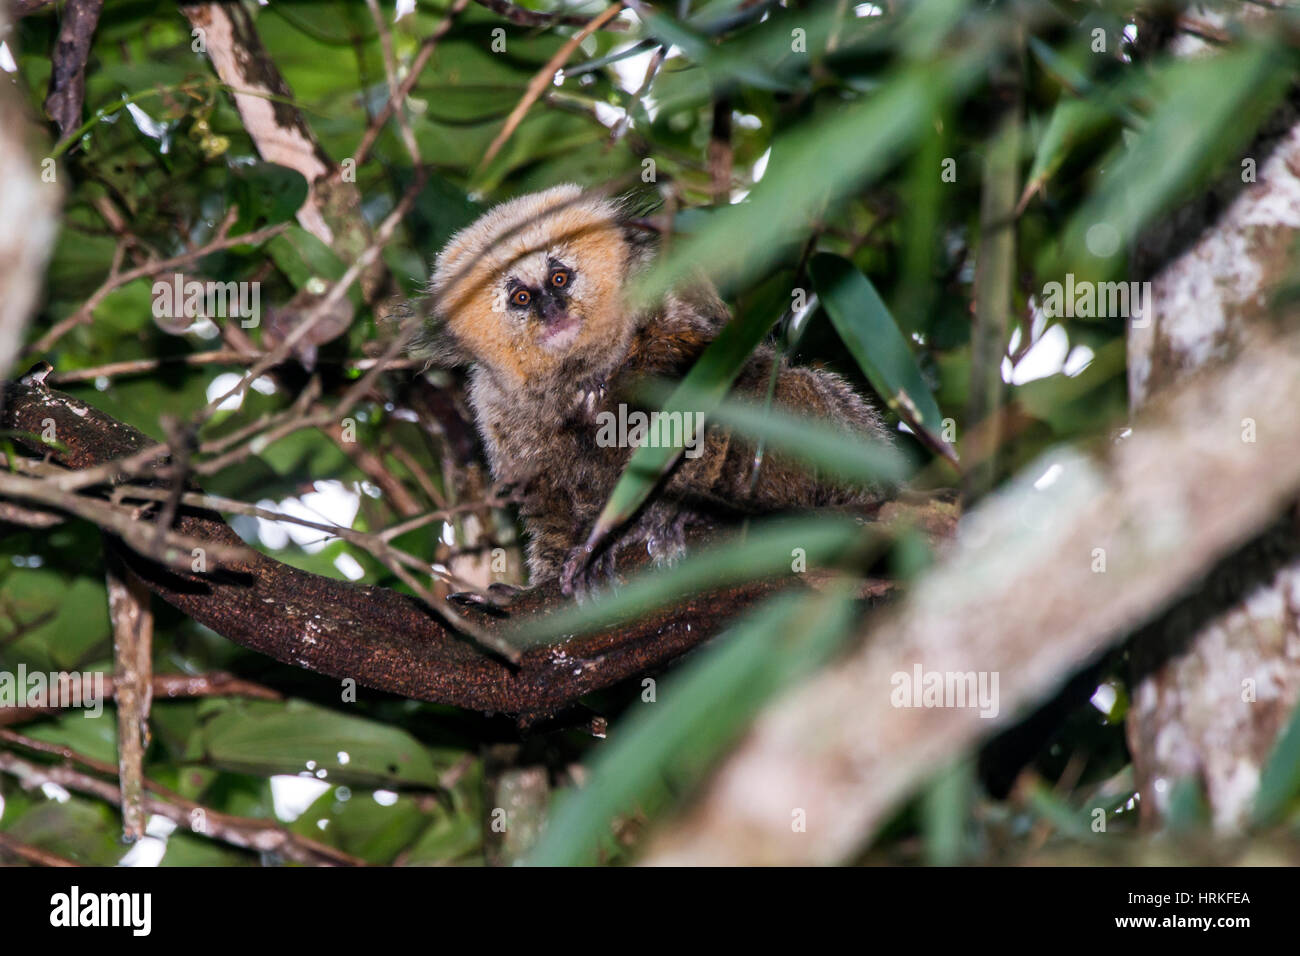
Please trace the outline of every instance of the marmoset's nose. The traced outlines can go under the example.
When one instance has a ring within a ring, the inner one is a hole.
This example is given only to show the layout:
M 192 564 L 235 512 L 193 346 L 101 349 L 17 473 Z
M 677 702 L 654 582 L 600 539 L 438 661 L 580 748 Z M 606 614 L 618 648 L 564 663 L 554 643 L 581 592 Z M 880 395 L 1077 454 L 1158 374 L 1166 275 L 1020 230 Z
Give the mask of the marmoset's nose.
M 539 297 L 537 306 L 538 314 L 542 321 L 548 325 L 567 317 L 567 303 L 563 297 L 549 292 L 543 292 Z

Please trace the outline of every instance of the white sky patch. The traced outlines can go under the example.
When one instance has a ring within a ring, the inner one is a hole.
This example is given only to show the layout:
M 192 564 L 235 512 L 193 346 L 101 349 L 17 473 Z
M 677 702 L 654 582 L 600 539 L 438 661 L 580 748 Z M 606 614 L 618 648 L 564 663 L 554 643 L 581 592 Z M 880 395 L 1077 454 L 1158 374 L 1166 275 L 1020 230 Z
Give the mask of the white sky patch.
M 403 17 L 414 12 L 416 8 L 416 0 L 397 0 L 395 7 L 394 22 L 400 21 Z
M 270 778 L 275 817 L 285 822 L 292 822 L 302 815 L 321 795 L 330 789 L 330 784 L 308 776 L 277 775 Z
M 261 394 L 266 395 L 273 395 L 276 391 L 276 387 L 272 379 L 268 376 L 260 376 L 252 381 L 250 387 Z
M 342 553 L 335 558 L 334 565 L 349 581 L 356 581 L 362 579 L 365 573 L 363 568 L 355 558 L 346 553 Z
M 398 801 L 398 795 L 396 792 L 385 790 L 375 790 L 373 794 L 374 801 L 382 806 L 392 806 Z
M 769 163 L 771 152 L 770 147 L 758 158 L 750 169 L 749 178 L 752 186 L 757 184 L 764 176 Z M 749 189 L 735 190 L 732 199 L 733 203 L 743 202 L 749 194 L 750 188 Z
M 243 376 L 238 373 L 228 372 L 217 375 L 209 384 L 206 394 L 207 401 L 210 403 L 228 392 L 240 382 Z M 243 392 L 226 399 L 218 406 L 218 410 L 237 410 L 242 406 Z
M 612 128 L 622 119 L 626 112 L 624 109 L 605 102 L 597 101 L 594 104 L 594 112 L 598 121 L 608 128 Z
M 883 15 L 883 9 L 878 5 L 871 3 L 861 3 L 855 5 L 853 9 L 855 17 L 861 18 L 878 17 Z
M 280 503 L 277 510 L 292 516 L 316 522 L 351 527 L 359 508 L 360 496 L 358 492 L 339 481 L 316 481 L 313 486 L 314 490 L 297 498 L 288 498 Z M 309 553 L 316 553 L 334 538 L 325 532 L 298 524 L 281 523 L 289 538 Z
M 655 48 L 651 48 L 612 63 L 610 67 L 620 88 L 630 95 L 634 95 L 644 84 L 647 69 L 655 52 Z M 658 116 L 658 105 L 651 91 L 641 98 L 639 110 L 643 110 L 652 122 Z M 598 108 L 597 115 L 601 122 L 610 125 L 601 115 Z M 671 47 L 667 55 L 671 56 Z
M 150 816 L 145 829 L 147 835 L 153 837 L 165 840 L 177 829 L 177 823 L 160 815 L 155 814 Z
M 278 550 L 287 546 L 289 542 L 289 537 L 284 524 L 263 518 L 257 516 L 257 536 L 263 546 L 271 550 Z M 265 499 L 257 501 L 257 507 L 272 511 L 280 510 L 278 503 L 270 499 Z
M 220 331 L 217 325 L 210 319 L 206 317 L 197 317 L 194 322 L 186 331 L 188 334 L 192 334 L 204 339 L 210 340 L 219 336 Z
M 1062 372 L 1070 352 L 1069 339 L 1063 326 L 1058 324 L 1050 326 L 1025 353 L 1013 368 L 1009 358 L 1004 358 L 1002 365 L 1003 380 L 1017 386 Z
M 17 71 L 17 65 L 7 43 L 0 41 L 0 70 L 7 72 L 12 73 Z
M 155 867 L 159 866 L 165 854 L 167 846 L 166 841 L 152 836 L 145 836 L 131 847 L 129 851 L 119 860 L 118 865 L 126 867 Z
M 357 490 L 337 480 L 314 482 L 313 491 L 296 498 L 288 498 L 279 502 L 269 499 L 258 500 L 257 506 L 263 509 L 322 524 L 333 524 L 347 528 L 352 526 L 359 509 L 360 495 Z M 308 553 L 315 553 L 332 541 L 334 536 L 324 531 L 302 525 L 260 517 L 256 517 L 258 538 L 263 546 L 271 550 L 285 548 L 291 540 Z M 334 565 L 352 581 L 365 574 L 355 559 L 347 558 L 351 562 L 336 560 Z

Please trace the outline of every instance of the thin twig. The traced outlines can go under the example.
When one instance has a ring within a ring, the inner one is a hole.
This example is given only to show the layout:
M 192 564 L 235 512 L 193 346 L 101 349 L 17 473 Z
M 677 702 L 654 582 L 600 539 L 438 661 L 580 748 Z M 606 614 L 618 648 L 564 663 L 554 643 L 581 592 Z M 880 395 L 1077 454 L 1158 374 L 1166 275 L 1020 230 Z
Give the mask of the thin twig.
M 143 785 L 151 795 L 142 800 L 147 811 L 165 818 L 194 832 L 240 848 L 276 853 L 296 862 L 318 865 L 365 865 L 364 861 L 345 852 L 294 833 L 275 822 L 233 816 L 203 806 L 147 779 Z M 0 771 L 15 776 L 26 790 L 50 783 L 93 796 L 116 806 L 121 806 L 121 792 L 117 785 L 66 765 L 41 766 L 27 761 L 11 753 L 0 751 Z M 38 752 L 52 754 L 102 774 L 114 775 L 114 766 L 77 753 L 69 748 L 32 739 L 7 729 L 0 729 L 0 740 Z
M 623 115 L 613 129 L 610 136 L 609 145 L 613 145 L 625 134 L 633 119 L 633 114 L 639 107 L 652 86 L 655 79 L 666 58 L 667 47 L 661 45 L 656 48 L 649 61 L 642 83 L 627 106 Z
M 474 0 L 480 5 L 504 17 L 515 25 L 529 27 L 543 27 L 555 25 L 578 26 L 587 26 L 592 18 L 579 15 L 543 12 L 526 9 L 506 0 Z M 627 25 L 621 21 L 605 24 L 602 28 L 614 31 L 621 31 L 627 29 Z
M 283 696 L 274 689 L 239 678 L 227 672 L 211 672 L 202 674 L 153 674 L 151 681 L 151 696 L 156 699 L 168 699 L 227 696 L 279 701 Z M 13 706 L 0 707 L 0 727 L 16 725 L 56 713 L 71 706 L 84 706 L 91 694 L 101 691 L 105 698 L 117 697 L 117 683 L 112 675 L 104 675 L 102 688 L 87 687 L 82 675 L 70 673 L 63 676 L 58 684 L 51 684 L 41 702 L 19 701 Z M 66 688 L 66 698 L 56 695 Z
M 377 28 L 390 96 L 390 101 L 395 103 L 394 116 L 398 123 L 404 143 L 413 163 L 418 167 L 422 162 L 415 136 L 403 105 L 405 97 L 399 97 L 400 86 L 396 74 L 396 67 L 391 32 L 378 4 L 378 0 L 365 0 Z
M 7 833 L 0 831 L 0 850 L 34 865 L 53 867 L 75 867 L 80 865 L 73 861 L 47 850 L 23 843 Z
M 357 168 L 365 162 L 374 143 L 387 121 L 398 109 L 415 85 L 433 53 L 438 41 L 450 31 L 456 19 L 468 4 L 469 0 L 455 0 L 444 18 L 423 42 L 413 59 L 406 76 L 398 88 L 368 127 L 353 155 Z
M 158 261 L 149 262 L 124 272 L 114 271 L 75 313 L 57 322 L 43 337 L 23 351 L 24 360 L 45 353 L 65 334 L 75 326 L 89 322 L 96 307 L 113 291 L 133 281 L 185 265 L 210 254 L 237 245 L 259 243 L 278 234 L 288 226 L 285 222 L 249 233 L 231 236 L 220 230 L 216 239 L 182 254 Z
M 620 13 L 623 8 L 622 0 L 618 0 L 599 14 L 572 36 L 565 43 L 530 81 L 524 95 L 508 117 L 502 129 L 488 148 L 478 166 L 480 172 L 487 167 L 513 133 L 531 107 L 553 81 L 556 74 L 584 40 L 603 25 Z

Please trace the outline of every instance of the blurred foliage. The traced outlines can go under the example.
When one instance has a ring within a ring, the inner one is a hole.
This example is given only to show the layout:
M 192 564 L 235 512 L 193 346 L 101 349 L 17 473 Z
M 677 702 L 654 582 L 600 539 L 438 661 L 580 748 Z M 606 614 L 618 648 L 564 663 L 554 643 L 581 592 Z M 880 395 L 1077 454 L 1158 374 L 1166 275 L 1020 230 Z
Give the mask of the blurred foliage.
M 407 114 L 430 178 L 384 257 L 401 296 L 418 294 L 439 246 L 490 202 L 560 182 L 609 183 L 677 210 L 671 249 L 640 290 L 650 296 L 703 267 L 739 316 L 672 398 L 821 466 L 834 457 L 836 435 L 723 400 L 738 365 L 767 336 L 797 361 L 821 363 L 880 393 L 898 430 L 902 462 L 850 448 L 835 465 L 856 477 L 884 472 L 927 486 L 954 485 L 956 472 L 936 454 L 947 422 L 965 434 L 982 159 L 1009 101 L 1022 109 L 1024 207 L 1015 222 L 1014 304 L 1003 374 L 1015 423 L 998 460 L 1004 476 L 1055 444 L 1105 437 L 1126 413 L 1123 317 L 1047 318 L 1038 300 L 1047 281 L 1122 274 L 1128 244 L 1145 227 L 1217 178 L 1237 174 L 1236 158 L 1295 75 L 1295 55 L 1274 35 L 1243 33 L 1219 54 L 1189 64 L 1170 57 L 1157 40 L 1178 6 L 1123 3 L 689 1 L 655 5 L 647 22 L 589 37 L 486 169 L 479 161 L 532 78 L 574 28 L 518 28 L 474 3 L 460 16 L 414 85 Z M 154 668 L 193 675 L 223 669 L 282 691 L 285 701 L 157 700 L 147 774 L 214 811 L 289 821 L 293 830 L 374 863 L 483 863 L 495 806 L 487 746 L 505 742 L 563 786 L 538 862 L 624 861 L 645 826 L 677 806 L 768 699 L 844 647 L 860 609 L 842 586 L 821 593 L 759 607 L 647 694 L 642 685 L 595 694 L 589 704 L 612 717 L 608 743 L 569 730 L 518 740 L 511 723 L 362 691 L 353 703 L 332 680 L 252 655 L 159 604 Z M 136 250 L 167 257 L 209 240 L 234 204 L 236 234 L 291 220 L 307 188 L 300 175 L 262 161 L 173 0 L 133 0 L 105 5 L 87 69 L 84 128 L 57 152 L 65 213 L 32 341 L 79 308 L 110 272 L 118 242 L 101 209 L 120 211 Z M 1116 660 L 1098 678 L 1101 691 L 1060 726 L 1005 800 L 984 793 L 968 756 L 901 808 L 864 851 L 865 860 L 948 863 L 1023 860 L 1041 848 L 1096 843 L 1093 809 L 1101 808 L 1112 832 L 1132 832 L 1133 790 L 1122 733 L 1125 693 Z M 0 542 L 0 668 L 112 670 L 112 647 L 97 530 L 74 521 L 44 533 L 9 529 Z M 231 386 L 236 367 L 175 361 L 222 344 L 213 321 L 169 330 L 152 321 L 150 279 L 118 288 L 45 356 L 61 374 L 136 359 L 165 359 L 158 369 L 65 386 L 107 413 L 161 439 L 164 415 L 183 421 Z M 274 0 L 250 6 L 261 38 L 328 157 L 349 158 L 388 96 L 379 32 L 361 2 Z M 881 563 L 915 575 L 929 558 L 917 535 L 870 541 L 841 523 L 812 520 L 764 527 L 554 622 L 557 635 L 673 600 L 692 589 L 774 573 L 771 557 L 802 547 L 810 559 L 860 573 Z M 361 530 L 384 529 L 403 515 L 324 433 L 304 429 L 202 480 L 207 490 L 271 507 L 323 511 Z M 0 829 L 81 862 L 110 863 L 125 857 L 115 809 L 56 788 L 28 791 L 0 776 Z M 447 442 L 406 416 L 409 373 L 393 373 L 382 398 L 355 409 L 358 436 L 427 509 L 459 494 Z M 271 242 L 226 248 L 189 271 L 216 281 L 260 281 L 264 309 L 339 276 L 348 262 L 294 224 Z M 234 515 L 234 528 L 280 560 L 320 573 L 399 587 L 385 567 L 352 545 Z M 364 217 L 377 224 L 412 182 L 412 162 L 392 121 L 356 173 Z M 345 362 L 379 353 L 393 330 L 351 289 L 357 320 L 318 357 L 326 396 L 336 396 L 359 374 Z M 7 41 L 33 115 L 40 116 L 59 19 L 53 9 L 21 20 Z M 74 713 L 24 724 L 25 734 L 115 762 L 113 708 L 99 721 Z M 210 421 L 201 436 L 214 439 L 289 407 L 308 379 L 290 370 Z M 257 864 L 258 856 L 186 833 L 158 831 L 154 848 L 164 865 Z M 1265 781 L 1260 823 L 1294 819 L 1300 762 L 1294 725 Z M 383 0 L 398 62 L 407 63 L 448 7 L 442 0 L 421 0 L 393 23 L 393 2 Z M 731 109 L 732 202 L 714 206 L 708 152 L 716 101 Z M 610 521 L 641 501 L 672 452 L 643 448 L 609 506 Z M 408 533 L 399 544 L 430 561 L 447 561 L 465 529 L 459 522 Z M 652 50 L 672 45 L 652 88 L 638 96 Z M 1116 237 L 1109 245 L 1088 240 L 1098 222 Z M 629 109 L 633 123 L 616 140 L 610 132 Z M 564 9 L 593 15 L 602 5 L 581 1 Z M 504 513 L 500 539 L 518 549 Z

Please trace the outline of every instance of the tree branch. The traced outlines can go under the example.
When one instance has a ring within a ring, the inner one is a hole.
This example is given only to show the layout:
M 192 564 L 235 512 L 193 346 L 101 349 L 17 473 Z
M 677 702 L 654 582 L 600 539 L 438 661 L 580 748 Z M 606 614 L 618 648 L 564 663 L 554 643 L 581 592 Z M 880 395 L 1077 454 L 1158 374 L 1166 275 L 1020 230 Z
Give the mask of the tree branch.
M 111 539 L 126 565 L 157 595 L 226 638 L 289 664 L 400 695 L 479 710 L 519 715 L 525 722 L 554 713 L 588 693 L 663 664 L 711 636 L 746 605 L 780 588 L 776 583 L 751 584 L 700 596 L 619 627 L 568 641 L 561 656 L 551 647 L 529 648 L 515 668 L 482 651 L 413 597 L 382 588 L 363 587 L 297 570 L 249 549 L 216 513 L 184 505 L 178 510 L 176 533 L 238 551 L 238 558 L 221 562 L 206 573 L 169 570 Z M 34 438 L 18 442 L 73 469 L 99 468 L 154 444 L 146 436 L 67 395 L 35 385 L 8 384 L 0 417 L 0 428 L 34 436 L 42 433 L 44 419 L 53 419 L 63 450 L 52 451 Z M 547 612 L 568 602 L 553 585 L 527 591 L 511 609 L 512 619 L 473 610 L 475 627 L 500 636 L 526 615 Z
M 45 109 L 58 128 L 60 137 L 67 137 L 80 127 L 85 89 L 85 71 L 91 45 L 103 4 L 103 0 L 69 0 L 64 10 L 54 53 Z

